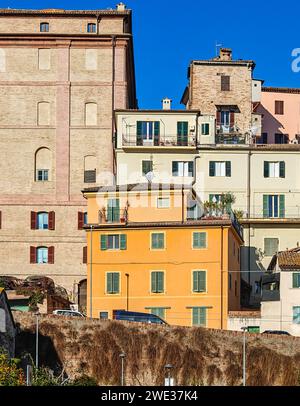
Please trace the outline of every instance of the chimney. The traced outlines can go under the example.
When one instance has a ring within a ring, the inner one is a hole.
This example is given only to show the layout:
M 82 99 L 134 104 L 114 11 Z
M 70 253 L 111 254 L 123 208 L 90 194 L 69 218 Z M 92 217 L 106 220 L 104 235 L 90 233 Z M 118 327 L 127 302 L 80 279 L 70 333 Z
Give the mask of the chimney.
M 171 106 L 172 100 L 166 97 L 166 99 L 165 97 L 162 101 L 162 109 L 165 110 L 171 110 Z
M 219 59 L 222 61 L 231 61 L 232 59 L 232 50 L 228 48 L 221 48 L 220 51 Z
M 125 11 L 126 7 L 127 6 L 123 3 L 121 2 L 115 7 L 117 7 L 117 11 Z

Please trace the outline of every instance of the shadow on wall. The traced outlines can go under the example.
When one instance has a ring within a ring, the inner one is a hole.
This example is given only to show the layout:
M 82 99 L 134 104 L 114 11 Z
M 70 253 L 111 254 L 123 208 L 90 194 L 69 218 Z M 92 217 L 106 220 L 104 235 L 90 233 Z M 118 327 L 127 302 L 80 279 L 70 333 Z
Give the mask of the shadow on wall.
M 263 126 L 268 134 L 274 136 L 274 134 L 283 134 L 285 133 L 281 130 L 285 128 L 284 127 L 282 123 L 276 119 L 274 115 L 267 110 L 264 106 L 260 105 L 257 111 L 258 113 L 263 114 L 262 123 L 263 121 Z

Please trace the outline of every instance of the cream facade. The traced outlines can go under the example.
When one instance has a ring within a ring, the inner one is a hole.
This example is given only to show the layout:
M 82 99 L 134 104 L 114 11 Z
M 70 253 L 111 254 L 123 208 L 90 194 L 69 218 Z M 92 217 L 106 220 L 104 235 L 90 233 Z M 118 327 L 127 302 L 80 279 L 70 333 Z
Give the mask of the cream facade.
M 111 182 L 113 170 L 113 112 L 115 108 L 136 108 L 136 102 L 132 36 L 131 29 L 131 11 L 120 6 L 115 10 L 72 11 L 58 10 L 0 10 L 0 147 L 3 155 L 0 164 L 0 208 L 1 214 L 0 247 L 1 274 L 23 278 L 33 275 L 47 276 L 66 288 L 72 300 L 77 301 L 78 284 L 86 279 L 85 234 L 82 228 L 87 205 L 81 194 L 82 188 L 96 184 Z

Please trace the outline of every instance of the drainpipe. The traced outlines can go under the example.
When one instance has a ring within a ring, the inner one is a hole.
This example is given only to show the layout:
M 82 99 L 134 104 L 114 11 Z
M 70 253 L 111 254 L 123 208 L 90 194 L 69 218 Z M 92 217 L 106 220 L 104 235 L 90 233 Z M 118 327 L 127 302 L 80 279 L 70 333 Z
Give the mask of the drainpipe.
M 249 145 L 248 157 L 248 161 L 247 180 L 247 217 L 248 221 L 249 221 L 251 217 L 250 213 L 251 207 L 251 160 L 252 152 L 250 151 L 250 147 Z M 251 226 L 250 222 L 248 222 L 248 253 L 247 257 L 248 263 L 248 281 L 249 285 L 251 282 L 251 272 L 250 268 L 251 266 L 250 249 L 251 243 L 251 238 L 250 234 Z
M 112 144 L 114 143 L 115 129 L 115 120 L 114 116 L 115 104 L 115 54 L 116 42 L 116 38 L 113 34 L 112 39 Z M 113 162 L 113 169 L 115 169 L 117 168 L 114 168 L 115 164 L 115 158 L 114 145 L 112 145 L 113 149 L 113 158 L 112 156 Z
M 101 18 L 99 14 L 96 14 L 97 22 L 97 31 L 96 32 L 98 36 L 99 34 L 99 24 L 101 20 Z

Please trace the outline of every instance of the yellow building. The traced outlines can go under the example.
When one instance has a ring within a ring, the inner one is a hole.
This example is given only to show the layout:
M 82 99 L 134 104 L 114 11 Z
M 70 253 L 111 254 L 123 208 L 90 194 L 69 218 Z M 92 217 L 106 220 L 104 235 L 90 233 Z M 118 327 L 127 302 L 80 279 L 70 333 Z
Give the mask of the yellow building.
M 227 328 L 227 315 L 229 310 L 238 310 L 240 306 L 240 247 L 242 243 L 242 231 L 236 219 L 231 215 L 207 216 L 202 208 L 201 203 L 191 186 L 152 184 L 137 184 L 132 185 L 85 189 L 83 193 L 88 202 L 88 224 L 86 228 L 88 249 L 87 282 L 88 314 L 96 318 L 113 318 L 113 310 L 125 310 L 154 313 L 173 325 L 181 325 L 185 326 L 200 325 L 212 328 Z

